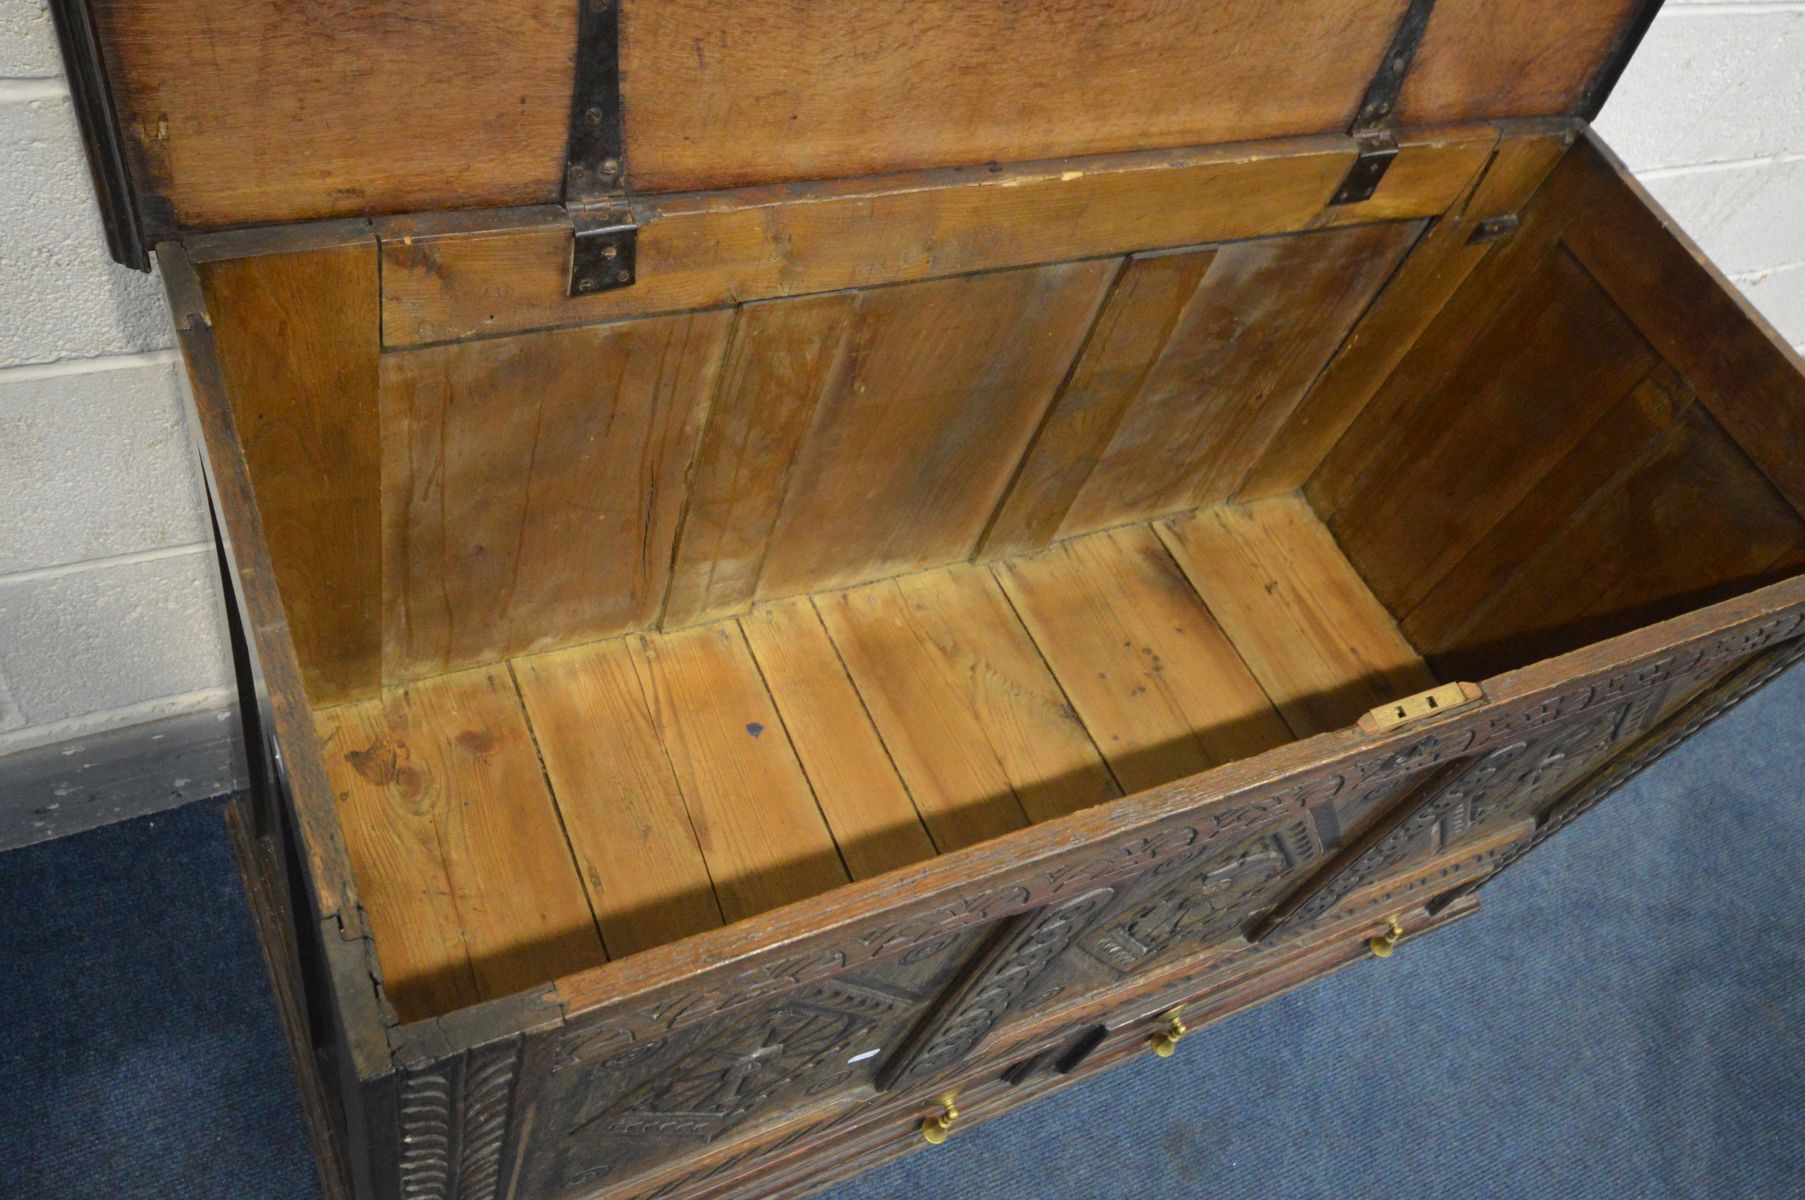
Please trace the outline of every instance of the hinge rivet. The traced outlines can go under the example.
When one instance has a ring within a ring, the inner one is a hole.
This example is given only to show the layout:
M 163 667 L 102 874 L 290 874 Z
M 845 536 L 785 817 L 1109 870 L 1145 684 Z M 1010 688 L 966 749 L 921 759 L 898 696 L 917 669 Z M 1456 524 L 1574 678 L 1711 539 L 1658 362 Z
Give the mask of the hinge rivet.
M 603 115 L 602 110 L 598 107 L 589 107 L 585 113 L 585 119 L 591 125 L 600 125 Z
M 606 176 L 612 176 L 618 173 L 620 164 L 617 159 L 611 157 L 603 159 L 600 165 L 601 172 Z
M 618 255 L 618 248 L 611 244 L 605 245 L 602 249 L 602 257 L 609 259 L 615 259 Z

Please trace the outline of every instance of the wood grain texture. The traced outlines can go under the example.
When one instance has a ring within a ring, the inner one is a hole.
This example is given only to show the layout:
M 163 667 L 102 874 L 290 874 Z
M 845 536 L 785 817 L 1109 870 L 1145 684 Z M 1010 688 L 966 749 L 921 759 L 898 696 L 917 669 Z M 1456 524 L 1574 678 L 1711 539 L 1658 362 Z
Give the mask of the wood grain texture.
M 1003 167 L 955 169 L 737 191 L 638 199 L 637 279 L 631 288 L 576 298 L 567 295 L 571 229 L 560 210 L 550 207 L 382 220 L 385 344 L 399 346 L 1085 258 L 1290 232 L 1312 227 L 1430 216 L 1442 213 L 1485 162 L 1499 134 L 1490 125 L 1405 133 L 1402 150 L 1372 199 L 1358 204 L 1326 207 L 1355 155 L 1353 140 L 1339 136 L 1172 151 L 1154 151 Z
M 1404 125 L 1506 115 L 1524 117 L 1574 113 L 1588 87 L 1636 16 L 1637 0 L 1592 0 L 1580 5 L 1566 0 L 1438 0 L 1399 98 L 1397 120 Z
M 1424 753 L 1457 754 L 1511 743 L 1527 722 L 1557 706 L 1570 716 L 1592 712 L 1601 700 L 1655 687 L 1664 677 L 1653 665 L 1705 670 L 1759 652 L 1805 629 L 1805 580 L 1793 578 L 1610 641 L 1486 681 L 1487 702 L 1450 714 L 1425 747 L 1423 729 L 1405 726 L 1375 735 L 1345 729 L 1321 740 L 1297 742 L 1118 803 L 1083 810 L 1056 822 L 1019 830 L 993 842 L 945 854 L 899 880 L 865 880 L 746 926 L 730 927 L 562 980 L 556 992 L 574 1031 L 646 1033 L 696 1027 L 769 993 L 734 998 L 737 980 L 763 960 L 842 964 L 874 929 L 908 928 L 919 938 L 938 938 L 945 922 L 971 914 L 966 901 L 978 893 L 995 900 L 991 918 L 1027 911 L 1093 886 L 1098 874 L 1073 870 L 1162 844 L 1173 854 L 1196 843 L 1160 838 L 1195 821 L 1219 831 L 1250 802 L 1297 796 L 1353 778 L 1389 777 L 1423 764 Z M 672 1010 L 671 1000 L 708 1001 L 699 1007 Z M 1151 862 L 1123 865 L 1122 877 L 1137 874 Z M 1276 827 L 1290 810 L 1281 807 L 1266 818 Z M 1258 829 L 1230 824 L 1229 837 Z
M 1245 506 L 1223 505 L 1155 525 L 1159 534 L 1294 734 L 1304 737 L 1349 725 L 1370 707 L 1434 686 L 1435 680 L 1307 505 L 1298 497 L 1280 497 Z
M 482 0 L 420 11 L 386 3 L 296 8 L 276 0 L 198 0 L 180 5 L 100 0 L 92 6 L 114 78 L 113 93 L 143 193 L 156 197 L 170 227 L 199 228 L 412 210 L 545 202 L 557 199 L 568 125 L 576 10 L 560 0 Z
M 1126 790 L 1141 791 L 1285 743 L 1292 736 L 1258 684 L 1151 528 L 1137 526 L 1067 540 L 1042 553 L 996 564 L 995 573 L 1088 730 Z
M 1072 813 L 1120 794 L 1096 749 L 995 580 L 983 568 L 962 565 L 818 597 L 816 606 L 941 852 L 978 844 L 1024 824 Z
M 1588 206 L 1597 186 L 1596 173 L 1581 155 L 1565 154 L 1522 211 L 1520 228 L 1484 256 L 1408 348 L 1305 485 L 1306 493 L 1317 512 L 1332 515 L 1364 474 L 1382 445 L 1407 423 L 1410 408 L 1424 396 L 1438 392 L 1464 360 L 1474 341 L 1491 326 L 1498 312 L 1555 250 L 1567 229 Z
M 905 8 L 858 0 L 819 9 L 785 0 L 621 0 L 620 58 L 628 185 L 640 194 L 852 176 L 953 164 L 970 165 L 1336 132 L 1346 128 L 1405 8 L 1405 0 L 1309 0 L 1267 9 L 1166 0 L 1123 8 L 986 0 L 928 0 Z M 483 1 L 422 13 L 386 4 L 295 9 L 271 0 L 206 0 L 182 6 L 97 0 L 94 12 L 138 190 L 151 201 L 157 232 L 365 214 L 550 202 L 558 198 L 568 126 L 576 15 L 567 3 Z M 1442 0 L 1402 95 L 1399 123 L 1408 127 L 1569 112 L 1627 22 L 1629 0 L 1500 4 L 1497 0 Z
M 721 311 L 385 355 L 382 366 L 385 678 L 402 679 L 649 625 L 662 602 L 683 491 L 732 315 Z
M 750 304 L 741 309 L 691 480 L 661 625 L 670 629 L 744 612 L 754 597 L 794 459 L 814 416 L 820 394 L 845 385 L 846 351 L 859 299 L 851 292 L 795 300 Z
M 1059 531 L 1067 536 L 1226 499 L 1235 490 L 1421 228 L 1414 223 L 1390 223 L 1231 244 L 1217 250 L 1137 388 L 1109 444 L 1071 505 Z
M 384 974 L 386 992 L 404 1020 L 436 1015 L 486 999 L 495 999 L 603 961 L 605 955 L 557 817 L 514 686 L 504 666 L 449 675 L 320 712 L 317 719 L 326 767 Z
M 1680 371 L 1726 430 L 1802 514 L 1805 509 L 1805 362 L 1659 207 L 1595 137 L 1590 137 L 1573 151 L 1590 166 L 1598 182 L 1590 203 L 1565 235 L 1568 248 L 1662 355 Z
M 636 635 L 627 642 L 656 727 L 662 734 L 725 918 L 731 922 L 827 891 L 847 881 L 847 874 L 775 707 L 737 625 L 730 622 L 657 636 Z
M 513 660 L 513 670 L 543 765 L 608 954 L 620 957 L 721 925 L 723 919 L 685 802 L 650 711 L 628 644 L 619 639 Z
M 847 334 L 847 369 L 835 372 L 816 405 L 815 420 L 798 451 L 760 575 L 758 595 L 766 599 L 842 585 L 967 558 L 972 551 L 1091 323 L 1117 265 L 1111 261 L 1091 261 L 867 291 L 858 294 Z
M 1568 254 L 1557 251 L 1515 289 L 1440 386 L 1402 409 L 1396 429 L 1373 452 L 1362 475 L 1327 522 L 1373 592 L 1395 613 L 1408 613 L 1505 513 L 1523 498 L 1611 404 L 1653 368 L 1657 360 L 1646 342 Z
M 1612 479 L 1586 499 L 1456 630 L 1431 647 L 1436 663 L 1470 676 L 1532 661 L 1659 620 L 1797 571 L 1805 523 L 1700 404 L 1694 404 L 1653 435 Z
M 206 263 L 199 268 L 239 442 L 254 489 L 308 699 L 317 705 L 374 694 L 380 683 L 381 537 L 377 387 L 380 334 L 376 245 L 367 228 L 341 231 L 332 243 L 310 251 Z
M 1078 359 L 1031 444 L 981 546 L 980 556 L 991 560 L 1049 545 L 1082 488 L 1108 449 L 1119 426 L 1217 253 L 1210 249 L 1136 255 L 1126 263 L 1103 306 Z
M 1661 364 L 1615 402 L 1578 442 L 1405 616 L 1399 625 L 1412 643 L 1432 655 L 1452 648 L 1452 638 L 1588 501 L 1695 402 L 1695 396 L 1668 366 Z
M 1128 8 L 931 0 L 901 7 L 872 0 L 849 0 L 825 9 L 772 0 L 660 0 L 655 9 L 629 2 L 623 22 L 622 61 L 625 78 L 646 83 L 628 89 L 631 179 L 643 191 L 671 191 L 768 181 L 854 176 L 929 165 L 971 164 L 1336 131 L 1346 126 L 1404 8 L 1403 0 L 1309 0 L 1253 18 L 1229 6 L 1162 1 Z
M 1471 240 L 1481 220 L 1517 213 L 1552 169 L 1571 139 L 1571 131 L 1532 128 L 1506 131 L 1484 171 L 1446 216 L 1432 221 L 1266 449 L 1235 497 L 1251 501 L 1301 488 L 1473 269 L 1494 249 L 1495 242 Z
M 893 763 L 810 599 L 801 597 L 760 606 L 739 621 L 845 863 L 855 879 L 867 878 L 932 857 L 937 852 Z

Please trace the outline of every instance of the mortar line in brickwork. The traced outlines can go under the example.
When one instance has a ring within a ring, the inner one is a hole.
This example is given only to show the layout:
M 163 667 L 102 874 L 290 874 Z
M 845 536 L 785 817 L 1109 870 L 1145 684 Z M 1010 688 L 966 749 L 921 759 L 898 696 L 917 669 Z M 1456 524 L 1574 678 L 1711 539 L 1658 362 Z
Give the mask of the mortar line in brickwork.
M 123 354 L 68 358 L 45 362 L 0 367 L 0 385 L 28 382 L 39 379 L 65 377 L 150 366 L 166 366 L 179 362 L 179 355 L 173 348 Z
M 63 98 L 69 95 L 65 81 L 59 77 L 0 77 L 0 103 L 21 103 L 45 99 Z
M 192 543 L 80 560 L 64 564 L 0 574 L 0 587 L 23 583 L 46 581 L 92 570 L 142 564 L 189 555 L 213 552 L 212 543 Z
M 1795 162 L 1805 161 L 1805 151 L 1785 151 L 1774 154 L 1650 168 L 1634 172 L 1637 178 L 1644 181 L 1658 180 L 1689 175 L 1749 169 L 1771 166 L 1788 165 Z

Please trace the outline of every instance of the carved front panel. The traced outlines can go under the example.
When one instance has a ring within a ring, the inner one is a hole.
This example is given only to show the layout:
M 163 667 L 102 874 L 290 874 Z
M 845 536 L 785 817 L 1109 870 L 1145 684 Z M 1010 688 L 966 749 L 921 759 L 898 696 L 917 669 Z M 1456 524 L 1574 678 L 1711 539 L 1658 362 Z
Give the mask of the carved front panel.
M 835 1096 L 867 1090 L 881 1059 L 897 1045 L 974 949 L 978 935 L 966 934 L 926 942 L 876 967 L 823 979 L 715 1021 L 695 1024 L 661 1039 L 621 1047 L 581 1034 L 565 1035 L 544 1090 L 536 1099 L 527 1196 L 579 1196 L 588 1194 Z
M 862 916 L 633 994 L 619 1003 L 588 1002 L 537 1054 L 518 1129 L 526 1140 L 517 1195 L 523 1200 L 639 1192 L 674 1185 L 686 1159 L 740 1155 L 739 1141 L 797 1115 L 831 1124 L 871 1102 L 879 1064 L 912 1094 L 1010 1044 L 997 1031 L 1091 999 L 1201 953 L 1225 981 L 1266 951 L 1244 935 L 1272 912 L 1287 931 L 1347 917 L 1352 897 L 1421 904 L 1437 886 L 1459 887 L 1517 851 L 1491 848 L 1490 833 L 1542 816 L 1597 777 L 1680 701 L 1727 668 L 1800 631 L 1802 617 L 1790 613 L 1669 646 L 1581 679 L 1444 718 L 1418 732 L 1391 736 L 1224 798 L 1209 798 L 1124 832 L 1014 863 L 997 856 L 995 872 L 953 889 L 902 895 Z M 1471 839 L 1478 857 L 1416 887 L 1383 890 L 1418 866 L 1423 850 L 1458 853 Z
M 1313 802 L 1257 835 L 1207 846 L 1163 863 L 1123 887 L 995 1024 L 1007 1028 L 1033 1019 L 1050 1005 L 1064 1005 L 1118 987 L 1125 981 L 1218 946 L 1241 943 L 1241 931 L 1280 896 L 1318 867 L 1335 847 L 1339 828 L 1370 808 L 1388 806 L 1441 760 L 1434 744 L 1418 740 L 1403 755 L 1377 760 L 1310 798 Z
M 1116 894 L 1113 888 L 1101 888 L 1054 906 L 1009 920 L 961 981 L 885 1063 L 878 1077 L 878 1088 L 887 1091 L 961 1063 L 1012 1006 L 1031 990 L 1057 956 L 1088 926 Z
M 1493 749 L 1441 772 L 1407 798 L 1290 897 L 1255 931 L 1256 938 L 1296 933 L 1335 911 L 1345 898 L 1398 872 L 1407 863 L 1543 811 L 1577 781 L 1639 739 L 1694 688 L 1695 675 L 1675 678 L 1661 677 L 1654 685 L 1596 706 L 1575 707 L 1494 740 Z

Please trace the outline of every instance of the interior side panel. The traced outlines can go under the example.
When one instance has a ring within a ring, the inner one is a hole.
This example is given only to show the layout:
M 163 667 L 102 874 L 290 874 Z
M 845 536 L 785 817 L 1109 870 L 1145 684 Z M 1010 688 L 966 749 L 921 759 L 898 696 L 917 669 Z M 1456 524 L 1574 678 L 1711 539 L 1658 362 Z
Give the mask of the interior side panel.
M 1671 233 L 1602 147 L 1588 140 L 1577 145 L 1534 201 L 1512 243 L 1473 273 L 1411 349 L 1313 477 L 1307 492 L 1361 575 L 1444 676 L 1479 677 L 1657 620 L 1798 570 L 1805 555 L 1805 526 L 1798 504 L 1797 431 L 1805 416 L 1805 386 L 1793 354 L 1738 302 L 1695 249 Z M 1680 287 L 1689 298 L 1683 322 L 1675 308 Z
M 367 230 L 349 229 L 314 249 L 198 264 L 220 362 L 309 701 L 319 705 L 373 692 L 381 680 L 381 507 L 377 391 L 379 344 L 377 245 Z

